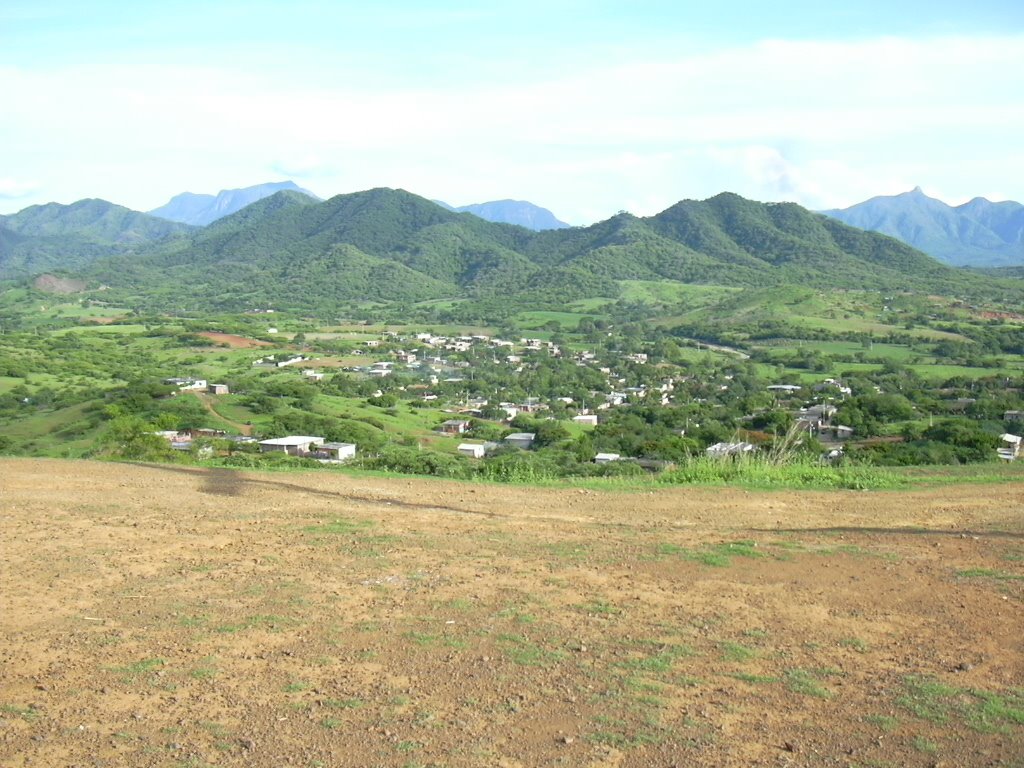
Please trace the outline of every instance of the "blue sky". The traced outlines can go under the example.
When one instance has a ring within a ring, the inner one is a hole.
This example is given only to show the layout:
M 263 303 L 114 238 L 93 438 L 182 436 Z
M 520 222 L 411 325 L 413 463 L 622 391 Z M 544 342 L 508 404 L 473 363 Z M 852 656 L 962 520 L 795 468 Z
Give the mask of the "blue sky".
M 590 223 L 622 209 L 649 215 L 683 198 L 705 198 L 727 189 L 758 200 L 792 200 L 813 208 L 846 206 L 877 194 L 894 194 L 920 184 L 928 193 L 955 204 L 976 196 L 1024 201 L 1024 4 L 1017 2 L 790 3 L 533 0 L 516 4 L 479 2 L 239 2 L 91 3 L 6 0 L 0 7 L 0 79 L 6 104 L 0 126 L 0 214 L 42 202 L 99 197 L 144 211 L 181 191 L 207 192 L 290 178 L 324 197 L 376 186 L 400 187 L 457 205 L 502 198 L 531 199 L 572 223 Z

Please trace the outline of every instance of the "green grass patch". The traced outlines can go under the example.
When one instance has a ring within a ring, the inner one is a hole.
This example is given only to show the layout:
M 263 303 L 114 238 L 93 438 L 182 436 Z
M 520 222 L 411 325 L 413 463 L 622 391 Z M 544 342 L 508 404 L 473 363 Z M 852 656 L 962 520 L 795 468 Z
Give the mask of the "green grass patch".
M 366 520 L 362 521 L 355 521 L 342 518 L 337 518 L 328 522 L 303 527 L 305 533 L 320 535 L 351 535 L 365 532 L 369 528 L 373 526 L 373 521 Z
M 962 723 L 974 731 L 985 733 L 1006 733 L 1011 726 L 1024 726 L 1024 689 L 1018 689 L 1002 694 L 982 690 L 961 688 L 948 685 L 929 677 L 911 676 L 904 679 L 904 692 L 897 700 L 897 704 L 911 713 L 914 717 L 939 725 L 948 725 L 954 722 Z
M 899 726 L 899 721 L 896 717 L 885 715 L 868 715 L 863 719 L 867 722 L 878 727 L 885 732 L 890 733 L 895 731 Z
M 773 676 L 752 674 L 748 673 L 736 672 L 738 673 L 730 673 L 728 676 L 746 683 L 755 684 L 767 684 L 779 682 L 780 678 Z
M 973 568 L 956 571 L 957 576 L 967 578 L 987 578 L 1002 581 L 1024 581 L 1024 575 L 1010 573 L 1000 570 L 984 568 Z
M 121 676 L 122 681 L 130 683 L 159 670 L 165 665 L 165 661 L 160 658 L 150 658 L 141 660 L 132 664 L 113 668 L 110 670 Z
M 10 704 L 0 704 L 0 713 L 16 717 L 29 722 L 35 720 L 40 712 L 32 707 L 26 707 Z
M 564 659 L 566 655 L 564 651 L 547 649 L 523 635 L 509 634 L 503 634 L 498 637 L 498 643 L 505 655 L 514 663 L 523 666 L 535 666 L 544 667 Z
M 723 660 L 733 662 L 747 662 L 757 657 L 757 651 L 735 642 L 723 642 L 719 644 L 722 652 Z
M 829 690 L 822 686 L 819 679 L 820 675 L 811 670 L 799 669 L 791 669 L 786 671 L 785 678 L 786 685 L 789 690 L 801 694 L 821 698 L 830 698 L 832 694 Z

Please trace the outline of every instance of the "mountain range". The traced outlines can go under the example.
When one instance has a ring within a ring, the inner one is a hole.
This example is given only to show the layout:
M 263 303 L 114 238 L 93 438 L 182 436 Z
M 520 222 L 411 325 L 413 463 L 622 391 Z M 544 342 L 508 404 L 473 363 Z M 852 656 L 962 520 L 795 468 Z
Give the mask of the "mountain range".
M 909 192 L 893 196 L 879 196 L 847 208 L 821 211 L 826 215 L 858 228 L 890 235 L 948 264 L 960 266 L 991 267 L 1024 265 L 1024 205 L 1012 201 L 992 202 L 980 197 L 955 207 L 928 196 L 919 187 Z
M 574 299 L 619 297 L 623 280 L 641 280 L 757 287 L 801 285 L 823 289 L 917 290 L 961 296 L 997 285 L 989 277 L 953 269 L 893 238 L 857 229 L 790 203 L 758 203 L 727 192 L 703 201 L 684 200 L 656 215 L 642 218 L 624 212 L 588 227 L 536 231 L 452 211 L 407 191 L 381 188 L 319 200 L 295 189 L 281 190 L 201 228 L 171 222 L 93 199 L 66 206 L 37 206 L 0 220 L 0 278 L 21 278 L 52 270 L 107 287 L 109 298 L 158 311 L 267 307 L 333 314 L 358 304 L 444 300 L 454 307 L 485 306 L 492 316 L 515 307 L 561 307 Z
M 259 306 L 332 313 L 358 302 L 486 301 L 494 312 L 505 306 L 561 306 L 575 299 L 618 296 L 622 280 L 656 280 L 757 287 L 794 284 L 833 289 L 923 290 L 953 294 L 989 279 L 954 270 L 892 238 L 859 230 L 790 203 L 758 203 L 727 192 L 704 201 L 685 200 L 654 216 L 642 218 L 623 213 L 588 227 L 537 232 L 448 210 L 410 192 L 384 188 L 337 196 L 321 203 L 292 189 L 278 192 L 186 236 L 154 244 L 145 252 L 119 255 L 96 261 L 80 274 L 151 308 L 190 310 L 202 308 L 237 309 Z

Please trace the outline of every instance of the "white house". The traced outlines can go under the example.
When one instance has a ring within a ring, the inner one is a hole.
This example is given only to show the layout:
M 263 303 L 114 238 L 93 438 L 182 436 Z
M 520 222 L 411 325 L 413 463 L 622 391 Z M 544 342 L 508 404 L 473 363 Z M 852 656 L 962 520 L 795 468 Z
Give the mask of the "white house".
M 1013 461 L 1020 457 L 1022 445 L 1022 437 L 1007 433 L 1000 436 L 1004 446 L 996 450 L 999 458 L 1008 461 Z
M 458 453 L 475 459 L 483 458 L 486 452 L 485 446 L 482 444 L 468 443 L 461 443 L 457 449 Z
M 307 455 L 325 444 L 324 437 L 310 436 L 286 436 L 286 437 L 264 440 L 259 442 L 261 452 L 281 452 L 296 456 Z
M 598 422 L 598 416 L 595 414 L 581 414 L 573 417 L 572 421 L 578 424 L 588 426 L 597 426 Z
M 593 461 L 598 464 L 602 464 L 620 460 L 620 454 L 614 453 L 597 453 Z
M 535 433 L 512 433 L 504 438 L 504 442 L 508 444 L 525 450 L 531 448 L 535 440 Z
M 327 454 L 326 458 L 330 461 L 337 462 L 343 462 L 355 457 L 356 451 L 356 444 L 333 442 L 327 442 L 321 444 L 316 451 L 317 454 Z

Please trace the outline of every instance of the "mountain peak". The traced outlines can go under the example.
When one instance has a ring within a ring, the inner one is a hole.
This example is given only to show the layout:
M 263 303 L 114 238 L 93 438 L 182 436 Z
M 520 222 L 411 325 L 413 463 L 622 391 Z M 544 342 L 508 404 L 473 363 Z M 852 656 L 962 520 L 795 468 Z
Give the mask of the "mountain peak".
M 228 215 L 234 213 L 251 204 L 281 191 L 291 191 L 304 194 L 316 200 L 320 200 L 313 193 L 300 187 L 292 181 L 288 181 L 266 183 L 245 188 L 221 190 L 216 196 L 208 194 L 197 194 L 186 192 L 175 195 L 167 204 L 149 212 L 150 214 L 161 218 L 200 226 L 204 226 Z
M 441 201 L 433 201 L 449 210 L 462 213 L 469 213 L 491 222 L 519 225 L 535 231 L 570 228 L 569 224 L 560 220 L 549 210 L 536 205 L 528 201 L 508 199 L 455 207 Z

